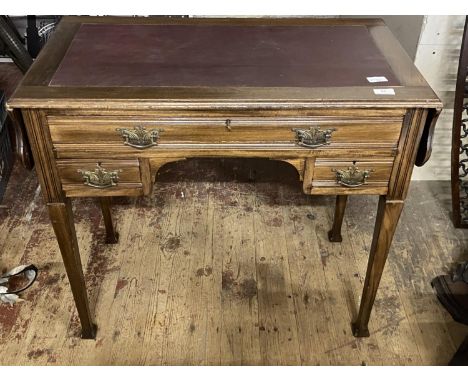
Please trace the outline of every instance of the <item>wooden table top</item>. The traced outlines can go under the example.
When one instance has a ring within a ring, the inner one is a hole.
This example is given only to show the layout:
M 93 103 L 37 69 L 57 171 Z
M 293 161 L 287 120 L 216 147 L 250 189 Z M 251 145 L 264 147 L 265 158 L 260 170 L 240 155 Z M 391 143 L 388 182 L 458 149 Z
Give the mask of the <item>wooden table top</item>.
M 214 19 L 210 18 L 114 17 L 72 17 L 63 18 L 55 33 L 34 63 L 9 103 L 9 107 L 74 108 L 157 108 L 164 104 L 204 103 L 230 105 L 260 104 L 270 106 L 295 103 L 306 106 L 374 107 L 442 107 L 440 101 L 414 65 L 404 50 L 381 20 L 367 19 L 279 18 L 247 18 Z M 394 94 L 375 94 L 376 89 L 391 88 Z M 385 77 L 387 81 L 375 83 L 369 82 L 368 77 Z

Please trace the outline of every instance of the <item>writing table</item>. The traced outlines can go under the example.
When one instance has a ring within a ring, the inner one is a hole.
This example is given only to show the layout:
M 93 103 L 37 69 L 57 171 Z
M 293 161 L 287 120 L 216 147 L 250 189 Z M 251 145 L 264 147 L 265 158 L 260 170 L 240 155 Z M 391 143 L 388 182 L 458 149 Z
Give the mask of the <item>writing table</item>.
M 341 241 L 341 225 L 348 195 L 380 195 L 378 210 L 359 313 L 353 324 L 354 336 L 367 336 L 369 319 L 394 232 L 403 207 L 414 165 L 422 165 L 429 157 L 434 126 L 442 104 L 383 22 L 372 19 L 255 18 L 251 19 L 84 17 L 64 17 L 48 43 L 30 69 L 8 104 L 9 110 L 24 120 L 31 145 L 40 183 L 59 245 L 81 322 L 83 338 L 94 338 L 96 331 L 88 301 L 70 201 L 74 197 L 97 197 L 100 201 L 109 244 L 117 241 L 110 212 L 110 197 L 150 195 L 159 168 L 167 163 L 193 157 L 257 157 L 288 162 L 297 169 L 305 193 L 337 195 L 334 221 L 328 237 L 332 241 Z

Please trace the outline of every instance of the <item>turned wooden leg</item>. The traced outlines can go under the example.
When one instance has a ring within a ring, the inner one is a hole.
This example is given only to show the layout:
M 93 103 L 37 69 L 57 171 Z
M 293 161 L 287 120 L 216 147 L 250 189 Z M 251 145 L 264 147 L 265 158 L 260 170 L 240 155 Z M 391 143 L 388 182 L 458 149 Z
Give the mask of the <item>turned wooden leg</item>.
M 375 228 L 368 263 L 367 271 L 358 316 L 356 320 L 352 325 L 353 333 L 355 337 L 365 337 L 369 336 L 368 324 L 371 312 L 386 261 L 388 253 L 392 240 L 404 203 L 401 201 L 388 201 L 385 196 L 381 196 L 379 200 Z
M 330 242 L 342 242 L 341 230 L 345 209 L 347 201 L 347 195 L 336 195 L 336 203 L 333 224 L 332 229 L 328 233 L 328 237 Z
M 76 305 L 81 323 L 82 329 L 82 338 L 87 339 L 95 339 L 97 326 L 93 323 L 89 307 L 88 299 L 81 261 L 79 252 L 70 201 L 68 199 L 63 203 L 49 203 L 48 208 L 50 217 L 57 239 Z
M 103 216 L 104 223 L 106 231 L 106 244 L 114 244 L 118 242 L 119 234 L 115 231 L 114 226 L 112 221 L 111 208 L 110 210 L 111 202 L 110 197 L 99 197 L 100 206 Z

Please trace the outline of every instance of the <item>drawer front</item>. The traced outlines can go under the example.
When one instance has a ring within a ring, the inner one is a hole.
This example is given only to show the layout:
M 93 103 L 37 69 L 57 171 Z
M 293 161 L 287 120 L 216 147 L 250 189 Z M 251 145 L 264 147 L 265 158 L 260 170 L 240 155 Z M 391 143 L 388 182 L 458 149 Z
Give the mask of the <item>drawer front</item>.
M 88 147 L 95 144 L 126 145 L 129 149 L 142 148 L 153 148 L 157 145 L 189 144 L 250 144 L 275 143 L 297 145 L 305 147 L 324 144 L 337 147 L 349 145 L 379 145 L 396 146 L 402 125 L 402 117 L 388 117 L 380 118 L 374 117 L 349 119 L 336 117 L 330 118 L 325 117 L 277 118 L 265 117 L 253 118 L 249 117 L 217 118 L 188 118 L 132 119 L 128 117 L 98 117 L 48 116 L 52 142 L 60 146 L 64 144 L 82 144 Z M 140 147 L 131 144 L 143 136 Z M 312 145 L 310 138 L 311 132 L 313 136 Z M 329 135 L 324 139 L 324 133 Z M 303 137 L 308 135 L 308 140 Z
M 351 160 L 343 159 L 316 159 L 313 170 L 312 181 L 309 186 L 312 194 L 386 194 L 388 190 L 388 186 L 393 166 L 393 158 L 385 158 L 381 160 L 377 160 L 373 158 Z
M 140 195 L 142 190 L 139 162 L 138 160 L 66 160 L 57 161 L 57 167 L 62 184 L 62 188 L 67 196 L 101 196 L 124 195 Z

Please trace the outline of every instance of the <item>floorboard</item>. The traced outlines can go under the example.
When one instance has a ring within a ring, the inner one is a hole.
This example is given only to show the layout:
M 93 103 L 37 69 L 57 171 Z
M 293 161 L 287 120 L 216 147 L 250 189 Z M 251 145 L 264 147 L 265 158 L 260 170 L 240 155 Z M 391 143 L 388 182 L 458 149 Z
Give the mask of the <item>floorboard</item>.
M 365 273 L 378 197 L 350 197 L 343 225 L 343 243 L 331 243 L 326 239 L 333 215 L 334 197 L 303 195 L 295 168 L 285 163 L 262 160 L 221 160 L 199 159 L 172 163 L 162 168 L 151 196 L 144 198 L 113 198 L 113 212 L 120 238 L 119 244 L 106 245 L 102 218 L 96 201 L 91 199 L 73 200 L 76 227 L 91 304 L 99 327 L 96 341 L 84 341 L 79 338 L 79 325 L 64 268 L 34 173 L 15 166 L 4 198 L 0 206 L 0 269 L 5 270 L 20 264 L 33 263 L 41 270 L 36 284 L 22 295 L 23 301 L 14 306 L 0 305 L 0 364 L 7 365 L 398 365 L 445 365 L 468 332 L 467 328 L 454 322 L 438 302 L 430 286 L 432 278 L 451 269 L 454 263 L 468 260 L 468 236 L 466 231 L 454 229 L 450 219 L 450 184 L 446 182 L 413 182 L 394 240 L 371 318 L 369 338 L 356 339 L 351 335 L 350 322 L 356 315 Z

